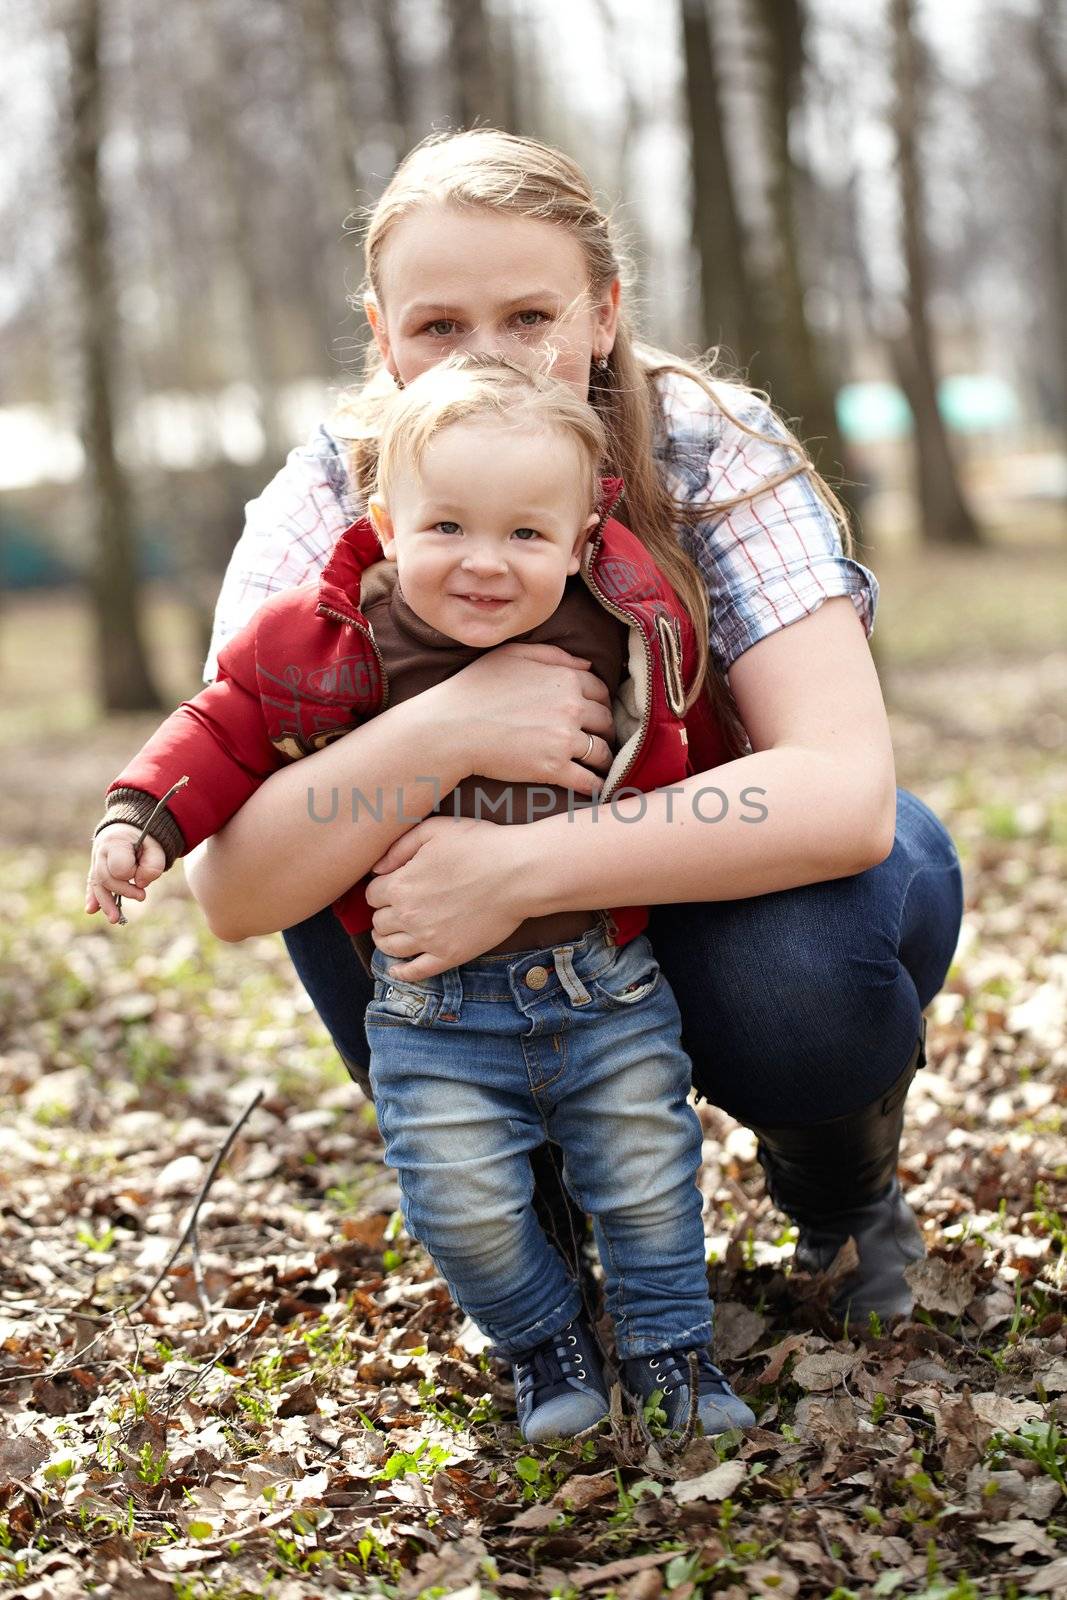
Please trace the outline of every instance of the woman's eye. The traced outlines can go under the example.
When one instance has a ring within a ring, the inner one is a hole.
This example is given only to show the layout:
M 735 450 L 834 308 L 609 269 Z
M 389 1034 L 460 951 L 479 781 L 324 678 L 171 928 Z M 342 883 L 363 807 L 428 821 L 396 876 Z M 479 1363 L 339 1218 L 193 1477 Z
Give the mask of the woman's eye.
M 538 538 L 540 537 L 538 531 L 527 527 L 523 527 L 513 530 L 514 536 L 525 541 Z
M 424 326 L 423 331 L 438 337 L 447 337 L 451 335 L 456 327 L 452 319 L 438 319 Z
M 440 521 L 434 525 L 437 531 L 447 534 L 454 534 L 460 532 L 460 526 L 457 522 L 451 521 Z
M 539 310 L 529 309 L 518 313 L 515 320 L 523 327 L 535 327 L 552 319 L 547 314 Z

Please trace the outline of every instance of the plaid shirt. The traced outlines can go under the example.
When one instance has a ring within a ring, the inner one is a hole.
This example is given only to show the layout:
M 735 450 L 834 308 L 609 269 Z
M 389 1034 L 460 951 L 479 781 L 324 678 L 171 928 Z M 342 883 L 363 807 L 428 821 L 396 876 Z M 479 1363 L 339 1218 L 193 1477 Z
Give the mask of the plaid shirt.
M 849 594 L 869 638 L 878 599 L 878 581 L 869 569 L 843 554 L 839 529 L 805 473 L 726 512 L 716 512 L 715 504 L 754 489 L 793 464 L 795 458 L 786 445 L 755 439 L 724 417 L 693 380 L 669 373 L 659 382 L 665 424 L 655 454 L 671 492 L 680 500 L 708 510 L 707 517 L 680 532 L 680 540 L 704 576 L 710 596 L 712 658 L 722 672 L 757 641 L 815 611 L 826 598 Z M 230 559 L 217 604 L 211 645 L 204 671 L 205 683 L 215 678 L 217 652 L 270 595 L 318 575 L 339 536 L 365 509 L 346 471 L 343 445 L 321 425 L 308 442 L 292 451 L 278 474 L 246 508 L 246 525 Z M 766 404 L 744 391 L 730 389 L 723 394 L 741 425 L 782 440 L 783 429 Z

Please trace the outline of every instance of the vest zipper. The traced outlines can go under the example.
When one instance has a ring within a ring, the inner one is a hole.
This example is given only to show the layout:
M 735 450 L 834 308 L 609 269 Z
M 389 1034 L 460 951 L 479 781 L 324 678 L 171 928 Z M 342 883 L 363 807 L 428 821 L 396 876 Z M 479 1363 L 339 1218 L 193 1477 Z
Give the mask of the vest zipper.
M 378 660 L 382 687 L 382 699 L 378 711 L 383 711 L 388 704 L 389 686 L 383 658 L 369 628 L 354 617 L 331 608 L 321 601 L 317 608 L 318 613 L 355 628 L 368 640 Z
M 625 778 L 633 768 L 641 751 L 650 722 L 652 691 L 653 666 L 651 650 L 638 618 L 614 604 L 606 597 L 592 578 L 592 570 L 600 547 L 603 541 L 603 528 L 622 496 L 620 491 L 605 509 L 598 527 L 594 535 L 588 565 L 587 583 L 603 606 L 631 628 L 636 628 L 641 639 L 645 654 L 645 688 L 644 705 L 638 743 L 629 761 L 615 782 L 610 792 L 605 788 L 598 800 L 603 801 L 620 788 Z

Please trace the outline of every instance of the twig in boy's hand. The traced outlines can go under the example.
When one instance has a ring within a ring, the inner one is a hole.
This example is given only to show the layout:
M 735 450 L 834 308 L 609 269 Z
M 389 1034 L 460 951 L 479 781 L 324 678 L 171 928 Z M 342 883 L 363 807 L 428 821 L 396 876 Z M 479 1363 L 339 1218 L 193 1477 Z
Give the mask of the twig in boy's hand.
M 141 849 L 152 825 L 175 793 L 190 782 L 188 775 L 183 775 L 167 792 L 157 804 L 144 825 L 133 847 L 135 868 L 139 860 Z M 114 898 L 118 916 L 117 925 L 128 925 L 128 920 L 122 910 L 121 895 L 116 894 Z

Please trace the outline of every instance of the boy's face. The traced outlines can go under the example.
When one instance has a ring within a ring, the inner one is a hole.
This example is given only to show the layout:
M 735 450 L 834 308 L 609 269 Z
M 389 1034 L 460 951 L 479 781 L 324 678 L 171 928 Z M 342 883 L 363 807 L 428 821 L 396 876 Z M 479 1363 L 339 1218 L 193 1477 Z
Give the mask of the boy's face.
M 397 562 L 399 586 L 408 605 L 421 619 L 448 636 L 472 647 L 489 648 L 538 626 L 556 611 L 568 576 L 578 571 L 581 549 L 598 518 L 588 513 L 578 447 L 563 431 L 519 429 L 497 419 L 479 418 L 445 427 L 427 446 L 417 472 L 399 471 L 391 485 L 388 506 L 377 496 L 369 506 L 386 558 Z

